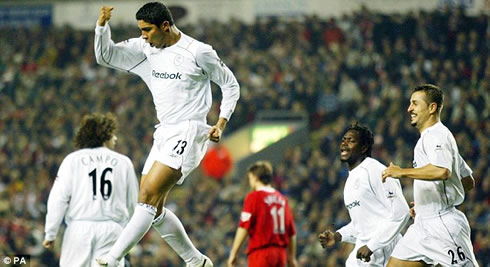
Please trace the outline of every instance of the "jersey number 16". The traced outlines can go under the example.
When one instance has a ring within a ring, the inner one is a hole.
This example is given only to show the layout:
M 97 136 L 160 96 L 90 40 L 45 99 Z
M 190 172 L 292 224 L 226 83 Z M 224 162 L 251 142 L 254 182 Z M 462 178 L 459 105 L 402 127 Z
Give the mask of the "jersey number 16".
M 100 178 L 100 192 L 102 196 L 103 200 L 108 200 L 112 192 L 112 184 L 110 180 L 106 180 L 105 177 L 107 173 L 108 172 L 112 173 L 113 168 L 105 168 L 102 172 L 102 174 Z M 95 167 L 89 174 L 90 177 L 92 177 L 93 201 L 94 200 L 96 199 L 97 189 L 97 176 L 96 172 L 97 170 Z

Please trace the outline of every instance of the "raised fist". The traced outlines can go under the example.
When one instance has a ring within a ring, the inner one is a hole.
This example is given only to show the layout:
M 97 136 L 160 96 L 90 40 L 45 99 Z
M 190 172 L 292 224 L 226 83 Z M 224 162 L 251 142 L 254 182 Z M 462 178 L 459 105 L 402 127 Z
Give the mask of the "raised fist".
M 99 26 L 103 26 L 107 23 L 106 22 L 110 20 L 112 14 L 112 10 L 115 9 L 111 6 L 102 6 L 100 10 L 98 21 Z

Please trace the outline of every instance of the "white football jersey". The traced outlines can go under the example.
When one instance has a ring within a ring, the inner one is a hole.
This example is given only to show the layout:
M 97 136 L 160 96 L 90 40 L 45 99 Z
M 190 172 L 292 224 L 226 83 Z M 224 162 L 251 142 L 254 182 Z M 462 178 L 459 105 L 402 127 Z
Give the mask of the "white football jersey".
M 373 251 L 388 245 L 396 238 L 408 220 L 409 216 L 409 208 L 402 191 L 400 183 L 397 179 L 388 178 L 384 184 L 382 181 L 382 171 L 387 167 L 371 157 L 367 157 L 356 167 L 350 171 L 344 187 L 344 202 L 351 218 L 351 222 L 337 231 L 342 235 L 342 241 L 354 243 L 359 242 L 366 244 Z
M 462 203 L 465 195 L 463 186 L 461 182 L 461 178 L 471 175 L 472 171 L 461 157 L 454 137 L 447 127 L 439 122 L 423 131 L 414 149 L 414 155 L 413 168 L 419 168 L 429 164 L 447 169 L 451 172 L 450 176 L 447 180 L 431 181 L 427 181 L 416 179 L 414 181 L 414 195 L 415 209 L 417 216 L 432 216 L 437 215 L 442 211 L 446 210 Z
M 59 168 L 56 179 L 51 190 L 48 201 L 45 231 L 47 240 L 54 240 L 61 224 L 63 217 L 67 225 L 74 221 L 114 221 L 123 226 L 128 222 L 136 204 L 138 195 L 138 181 L 132 163 L 128 157 L 104 147 L 88 148 L 75 151 L 66 156 Z
M 195 120 L 206 122 L 206 117 L 212 104 L 210 80 L 220 86 L 223 96 L 220 108 L 220 116 L 228 120 L 233 112 L 239 97 L 239 85 L 234 75 L 218 56 L 211 46 L 194 39 L 181 32 L 181 37 L 178 42 L 171 46 L 161 49 L 152 47 L 142 38 L 134 38 L 115 44 L 111 39 L 110 29 L 107 22 L 104 27 L 97 25 L 95 31 L 95 43 L 94 41 L 96 59 L 99 64 L 139 75 L 147 85 L 151 92 L 159 121 L 164 124 L 172 124 L 188 120 Z

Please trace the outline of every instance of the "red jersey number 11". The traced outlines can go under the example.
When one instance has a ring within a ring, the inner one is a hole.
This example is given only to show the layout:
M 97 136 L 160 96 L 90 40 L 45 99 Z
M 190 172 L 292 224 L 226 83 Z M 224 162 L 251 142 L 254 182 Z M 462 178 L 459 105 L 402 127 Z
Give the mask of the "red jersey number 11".
M 285 213 L 284 206 L 279 207 L 279 209 L 275 206 L 274 205 L 270 211 L 271 216 L 272 214 L 273 222 L 273 227 L 274 225 L 273 232 L 275 234 L 284 234 L 285 232 Z

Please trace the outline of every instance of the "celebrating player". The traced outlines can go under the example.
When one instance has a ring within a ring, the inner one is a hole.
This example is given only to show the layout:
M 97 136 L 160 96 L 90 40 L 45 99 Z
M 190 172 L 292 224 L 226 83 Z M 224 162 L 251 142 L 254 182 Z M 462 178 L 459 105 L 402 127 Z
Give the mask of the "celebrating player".
M 239 224 L 228 260 L 228 267 L 235 266 L 239 249 L 248 235 L 250 238 L 247 251 L 248 257 L 248 266 L 255 267 L 263 266 L 276 267 L 280 267 L 285 266 L 287 261 L 288 266 L 296 266 L 296 244 L 295 227 L 292 213 L 289 207 L 287 199 L 279 192 L 270 186 L 273 175 L 271 163 L 264 161 L 258 161 L 248 169 L 248 175 L 249 183 L 253 191 L 246 196 L 243 209 L 241 213 Z
M 101 8 L 95 32 L 95 51 L 97 62 L 102 65 L 136 74 L 141 77 L 150 89 L 156 109 L 156 114 L 160 123 L 156 127 L 153 145 L 143 169 L 138 202 L 133 216 L 120 237 L 109 253 L 98 261 L 103 266 L 113 266 L 139 241 L 152 225 L 161 236 L 184 261 L 189 266 L 213 266 L 212 262 L 194 247 L 177 216 L 163 206 L 174 184 L 181 184 L 191 171 L 198 166 L 206 151 L 208 140 L 218 142 L 239 98 L 239 85 L 233 74 L 210 46 L 188 36 L 179 30 L 174 23 L 171 12 L 163 3 L 153 2 L 144 5 L 136 12 L 136 19 L 142 36 L 134 38 L 115 44 L 111 39 L 111 33 L 108 23 L 114 8 L 105 6 Z M 220 86 L 223 95 L 218 122 L 212 127 L 206 124 L 206 117 L 212 103 L 210 80 Z
M 414 180 L 413 187 L 415 207 L 415 222 L 409 228 L 394 250 L 388 266 L 424 266 L 428 264 L 447 266 L 478 266 L 473 251 L 470 235 L 470 227 L 465 215 L 454 207 L 464 200 L 465 192 L 474 186 L 474 181 L 471 170 L 459 154 L 458 148 L 454 137 L 447 127 L 443 125 L 440 119 L 444 98 L 442 90 L 435 85 L 425 84 L 415 88 L 411 96 L 408 112 L 410 116 L 411 125 L 416 127 L 421 135 L 414 149 L 414 155 L 413 168 L 404 168 L 391 164 L 383 173 L 383 179 L 389 177 Z
M 84 117 L 74 140 L 76 145 L 80 149 L 66 156 L 60 166 L 57 176 L 50 193 L 48 201 L 46 218 L 44 248 L 52 248 L 61 223 L 64 217 L 67 225 L 62 244 L 60 266 L 81 267 L 97 265 L 95 259 L 109 252 L 110 248 L 116 241 L 133 212 L 138 197 L 138 183 L 133 166 L 129 158 L 112 150 L 117 140 L 115 133 L 118 121 L 111 115 L 91 114 Z M 122 261 L 118 261 L 120 266 L 124 266 Z
M 409 209 L 398 180 L 388 178 L 384 184 L 381 179 L 382 171 L 387 167 L 371 157 L 372 146 L 374 142 L 373 135 L 368 128 L 356 124 L 346 129 L 340 145 L 340 160 L 347 163 L 350 171 L 344 187 L 344 202 L 352 221 L 335 232 L 327 230 L 319 235 L 320 244 L 324 247 L 330 247 L 341 241 L 355 244 L 355 248 L 350 254 L 346 262 L 346 266 L 385 266 L 392 251 L 401 236 L 400 232 L 405 225 L 409 218 Z

